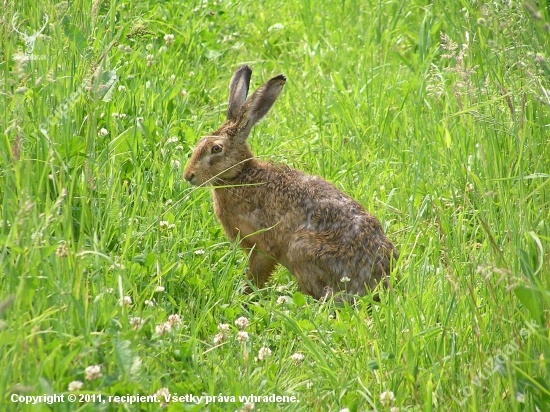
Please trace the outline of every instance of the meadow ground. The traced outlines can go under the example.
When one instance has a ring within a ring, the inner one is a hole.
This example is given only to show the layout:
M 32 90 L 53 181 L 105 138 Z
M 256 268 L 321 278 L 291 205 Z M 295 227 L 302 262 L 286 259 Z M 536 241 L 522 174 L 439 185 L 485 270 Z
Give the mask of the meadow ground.
M 176 410 L 198 411 L 271 410 L 306 411 L 504 411 L 550 411 L 550 139 L 549 10 L 530 3 L 461 1 L 432 3 L 416 0 L 173 1 L 169 0 L 109 1 L 5 0 L 1 13 L 0 76 L 0 409 L 17 411 Z M 300 293 L 293 275 L 280 268 L 266 289 L 243 295 L 247 256 L 227 241 L 213 213 L 209 188 L 191 188 L 183 179 L 183 169 L 198 138 L 219 126 L 225 117 L 228 82 L 235 68 L 246 63 L 253 68 L 252 89 L 273 75 L 284 73 L 289 79 L 277 104 L 249 138 L 256 155 L 323 176 L 359 201 L 378 218 L 401 253 L 389 289 L 380 291 L 380 303 L 365 295 L 355 306 L 316 301 Z M 104 402 L 107 396 L 148 395 L 177 395 L 168 402 Z M 25 396 L 63 394 L 64 403 L 24 405 Z

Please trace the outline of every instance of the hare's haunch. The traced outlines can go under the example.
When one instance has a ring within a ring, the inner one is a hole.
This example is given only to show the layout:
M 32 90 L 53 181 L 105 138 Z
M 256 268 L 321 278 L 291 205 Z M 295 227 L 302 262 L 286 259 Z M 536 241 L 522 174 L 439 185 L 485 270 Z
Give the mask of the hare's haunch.
M 248 66 L 242 66 L 235 72 L 231 81 L 227 120 L 217 131 L 200 139 L 184 172 L 184 178 L 194 185 L 212 185 L 215 213 L 231 241 L 240 240 L 240 246 L 250 252 L 248 277 L 260 288 L 267 281 L 278 263 L 282 264 L 296 276 L 302 291 L 316 298 L 341 292 L 346 295 L 361 295 L 381 282 L 386 284 L 392 260 L 398 259 L 398 252 L 384 233 L 379 221 L 354 200 L 320 177 L 307 175 L 297 170 L 260 161 L 255 158 L 246 142 L 253 126 L 265 116 L 277 99 L 286 81 L 285 75 L 278 75 L 260 86 L 247 100 L 251 71 Z

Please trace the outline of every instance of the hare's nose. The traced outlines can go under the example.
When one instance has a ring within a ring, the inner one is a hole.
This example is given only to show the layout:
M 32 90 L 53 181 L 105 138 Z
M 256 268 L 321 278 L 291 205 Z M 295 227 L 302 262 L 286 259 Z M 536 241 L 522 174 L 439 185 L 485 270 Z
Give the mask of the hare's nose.
M 184 179 L 193 185 L 195 184 L 195 174 L 192 172 L 185 172 L 184 175 Z

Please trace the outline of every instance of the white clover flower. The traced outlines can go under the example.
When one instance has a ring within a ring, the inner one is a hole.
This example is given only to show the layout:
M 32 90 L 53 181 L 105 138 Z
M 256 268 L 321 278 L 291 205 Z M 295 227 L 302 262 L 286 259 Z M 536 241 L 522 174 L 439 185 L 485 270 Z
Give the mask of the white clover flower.
M 172 204 L 173 202 L 173 200 L 172 199 L 168 199 L 167 201 L 166 199 L 165 206 L 168 206 Z
M 125 296 L 119 300 L 119 305 L 122 306 L 131 306 L 133 302 L 132 303 L 132 298 L 129 296 Z
M 230 325 L 225 323 L 220 323 L 218 326 L 219 333 L 220 332 L 224 334 L 228 333 L 230 329 Z
M 187 95 L 187 91 L 182 89 L 180 92 L 180 94 L 183 98 L 184 97 Z
M 154 307 L 155 305 L 154 301 L 150 300 L 145 300 L 144 303 L 145 305 L 150 307 Z
M 68 391 L 72 392 L 80 390 L 83 386 L 83 382 L 81 381 L 76 380 L 69 383 L 68 387 Z
M 103 128 L 101 128 L 98 133 L 99 136 L 103 137 L 108 135 L 109 133 L 107 129 Z
M 288 303 L 290 300 L 291 299 L 287 296 L 279 296 L 276 302 L 277 304 L 282 305 Z
M 114 288 L 110 287 L 105 289 L 105 293 L 110 294 L 114 292 Z
M 205 254 L 205 250 L 203 249 L 198 249 L 193 252 L 197 255 L 201 255 Z
M 243 316 L 241 317 L 240 317 L 235 321 L 235 325 L 240 329 L 245 329 L 249 324 L 249 319 Z
M 174 43 L 174 38 L 176 37 L 172 34 L 166 34 L 164 37 L 164 38 L 166 45 L 170 45 Z
M 68 256 L 68 248 L 66 244 L 67 243 L 63 243 L 57 248 L 56 253 L 56 255 L 60 257 L 64 258 Z
M 156 391 L 155 394 L 160 400 L 160 398 L 164 399 L 165 397 L 169 397 L 170 395 L 169 389 L 165 387 L 163 387 Z
M 118 87 L 118 91 L 120 92 L 124 92 L 126 91 L 126 87 L 123 85 L 119 85 Z
M 249 412 L 255 409 L 255 404 L 251 402 L 248 402 L 244 403 L 241 409 L 241 412 Z
M 174 169 L 180 169 L 181 167 L 181 162 L 179 160 L 173 159 L 175 160 L 171 160 L 171 167 Z
M 138 330 L 141 325 L 143 324 L 143 319 L 140 317 L 130 317 L 129 320 L 130 325 L 132 326 L 134 330 Z
M 297 365 L 302 362 L 305 358 L 305 355 L 304 355 L 300 353 L 295 353 L 291 356 L 291 360 L 295 363 L 293 364 Z
M 170 323 L 172 327 L 179 327 L 182 323 L 183 322 L 181 316 L 178 314 L 170 314 L 168 318 L 168 323 Z
M 380 401 L 384 406 L 388 406 L 395 401 L 395 396 L 393 392 L 391 391 L 385 391 L 380 394 Z
M 156 325 L 155 330 L 158 335 L 163 335 L 168 333 L 171 332 L 172 328 L 172 326 L 169 322 L 166 322 Z
M 160 285 L 156 287 L 155 292 L 163 292 L 165 291 L 165 287 Z
M 239 331 L 237 334 L 237 341 L 240 343 L 244 343 L 248 341 L 249 340 L 249 336 L 247 332 L 245 331 Z
M 351 279 L 349 277 L 345 276 L 341 278 L 340 281 L 341 282 L 346 283 L 350 281 Z
M 219 345 L 221 343 L 225 340 L 225 335 L 223 333 L 220 333 L 216 334 L 213 340 L 213 341 L 215 345 Z
M 167 139 L 165 144 L 167 145 L 170 144 L 174 143 L 178 143 L 179 140 L 177 136 L 173 136 Z
M 86 375 L 86 379 L 91 381 L 94 380 L 99 379 L 102 375 L 101 370 L 101 366 L 99 365 L 90 365 L 92 366 L 88 366 L 85 370 Z
M 263 361 L 267 359 L 267 358 L 271 356 L 272 352 L 268 347 L 263 347 L 259 349 L 258 356 L 258 360 Z
M 160 221 L 159 224 L 162 230 L 163 229 L 167 228 L 169 227 L 169 223 L 170 222 L 162 220 L 164 221 Z

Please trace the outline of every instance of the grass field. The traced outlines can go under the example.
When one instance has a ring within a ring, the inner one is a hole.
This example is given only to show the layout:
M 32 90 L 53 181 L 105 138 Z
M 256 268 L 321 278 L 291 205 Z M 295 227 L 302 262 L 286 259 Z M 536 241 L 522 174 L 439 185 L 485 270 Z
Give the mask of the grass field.
M 0 201 L 0 411 L 152 411 L 156 410 L 263 411 L 550 411 L 550 11 L 546 3 L 456 1 L 452 2 L 345 0 L 201 1 L 143 0 L 5 1 L 1 12 Z M 213 213 L 209 188 L 193 188 L 183 180 L 183 169 L 197 140 L 224 122 L 230 76 L 241 63 L 253 67 L 252 89 L 280 72 L 289 79 L 270 115 L 255 128 L 249 142 L 255 154 L 327 178 L 377 216 L 400 253 L 389 289 L 380 291 L 380 303 L 365 295 L 355 306 L 316 301 L 301 293 L 292 274 L 280 268 L 266 289 L 244 295 L 247 256 L 226 239 Z M 159 394 L 159 402 L 117 403 L 107 396 Z M 64 403 L 24 405 L 25 396 L 64 395 Z

